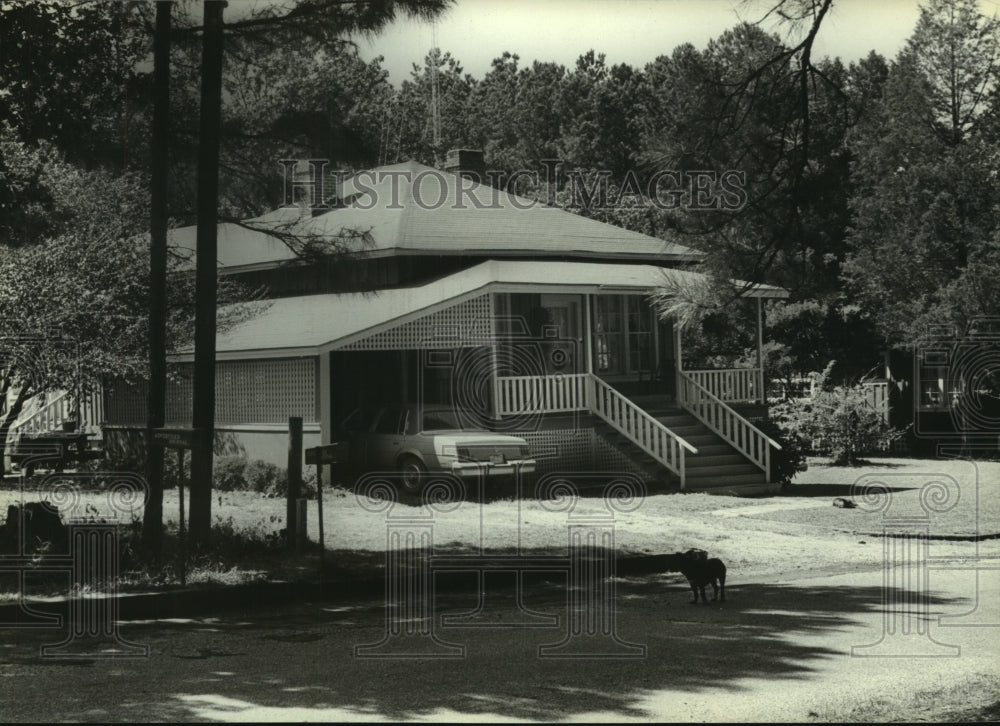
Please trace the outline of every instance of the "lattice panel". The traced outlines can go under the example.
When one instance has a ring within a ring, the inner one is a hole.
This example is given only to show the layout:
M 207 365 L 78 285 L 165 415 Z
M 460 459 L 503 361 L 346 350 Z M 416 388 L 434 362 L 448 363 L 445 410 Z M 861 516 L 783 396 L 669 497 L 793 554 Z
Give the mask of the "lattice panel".
M 650 478 L 643 470 L 632 463 L 629 459 L 590 427 L 577 430 L 550 430 L 510 432 L 526 440 L 537 463 L 537 471 L 541 474 L 564 472 L 632 472 L 644 479 Z
M 378 333 L 367 338 L 342 346 L 342 350 L 396 350 L 473 347 L 488 345 L 493 341 L 494 326 L 489 294 L 485 294 Z
M 599 433 L 593 432 L 593 454 L 596 468 L 600 471 L 631 472 L 646 480 L 650 478 L 648 473 L 631 461 L 628 456 L 607 441 Z
M 289 416 L 301 416 L 306 423 L 319 421 L 317 406 L 317 360 L 313 358 L 272 360 L 226 361 L 217 363 L 215 421 L 219 424 L 247 424 L 286 423 Z M 147 385 L 144 381 L 131 385 L 119 379 L 112 379 L 105 383 L 105 406 L 107 422 L 111 424 L 145 424 Z M 193 394 L 192 363 L 171 367 L 167 387 L 165 416 L 167 425 L 189 426 L 191 422 Z
M 127 424 L 146 425 L 146 418 L 148 389 L 145 380 L 131 385 L 123 379 L 106 377 L 102 382 L 104 401 L 105 419 L 106 423 L 123 425 Z
M 592 436 L 593 432 L 589 429 L 577 430 L 551 430 L 511 432 L 511 434 L 525 439 L 529 446 L 532 457 L 537 460 L 537 472 L 546 473 L 565 471 L 588 471 L 593 470 Z

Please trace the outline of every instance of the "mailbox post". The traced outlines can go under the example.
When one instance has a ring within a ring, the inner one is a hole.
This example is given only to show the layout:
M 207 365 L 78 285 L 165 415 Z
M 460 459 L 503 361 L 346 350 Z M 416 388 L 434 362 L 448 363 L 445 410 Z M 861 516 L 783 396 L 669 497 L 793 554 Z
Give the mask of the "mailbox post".
M 204 429 L 187 428 L 158 428 L 153 430 L 152 440 L 155 445 L 177 450 L 178 470 L 179 522 L 179 578 L 182 587 L 186 585 L 186 542 L 185 519 L 184 484 L 183 470 L 185 449 L 198 449 L 205 448 L 208 444 L 208 438 Z
M 305 465 L 316 465 L 317 504 L 319 523 L 320 569 L 322 573 L 325 560 L 325 544 L 322 491 L 322 465 L 334 465 L 346 463 L 348 450 L 347 442 L 337 442 L 305 450 Z

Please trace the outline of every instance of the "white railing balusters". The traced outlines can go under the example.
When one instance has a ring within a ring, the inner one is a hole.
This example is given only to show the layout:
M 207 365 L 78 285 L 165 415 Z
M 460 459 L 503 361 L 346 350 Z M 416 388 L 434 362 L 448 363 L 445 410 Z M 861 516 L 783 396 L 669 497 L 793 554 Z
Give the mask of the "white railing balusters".
M 504 377 L 498 378 L 498 415 L 514 415 L 533 412 L 569 412 L 587 409 L 586 380 L 587 374 L 569 374 L 550 376 L 524 376 Z
M 681 489 L 685 487 L 686 474 L 684 464 L 684 450 L 697 454 L 697 449 L 654 418 L 615 389 L 596 376 L 588 374 L 589 383 L 592 389 L 591 398 L 592 402 L 591 411 L 626 437 L 642 450 L 679 477 Z
M 729 402 L 746 402 L 762 400 L 761 391 L 761 371 L 757 368 L 751 369 L 723 369 L 682 371 L 721 400 Z
M 781 450 L 781 446 L 740 415 L 718 396 L 696 378 L 694 372 L 682 371 L 678 377 L 678 400 L 683 407 L 770 476 L 770 447 Z
M 697 453 L 697 449 L 595 375 L 586 373 L 551 376 L 525 376 L 503 377 L 497 379 L 497 407 L 499 415 L 516 415 L 528 413 L 554 413 L 586 410 L 596 415 L 625 436 L 642 450 L 679 477 L 682 489 L 685 485 L 685 452 Z
M 15 421 L 10 428 L 9 435 L 13 438 L 25 434 L 41 433 L 58 429 L 73 411 L 73 398 L 68 391 L 61 391 L 43 406 L 26 417 Z M 93 430 L 98 428 L 103 421 L 103 402 L 100 390 L 93 390 L 75 402 L 77 422 L 80 430 Z

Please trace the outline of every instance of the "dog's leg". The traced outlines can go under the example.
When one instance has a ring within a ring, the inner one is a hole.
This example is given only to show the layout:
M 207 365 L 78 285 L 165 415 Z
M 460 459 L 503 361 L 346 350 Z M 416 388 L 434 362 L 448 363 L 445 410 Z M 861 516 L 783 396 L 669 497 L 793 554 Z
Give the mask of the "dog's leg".
M 725 572 L 721 573 L 719 578 L 720 592 L 720 597 L 721 601 L 725 601 L 725 584 L 726 576 Z

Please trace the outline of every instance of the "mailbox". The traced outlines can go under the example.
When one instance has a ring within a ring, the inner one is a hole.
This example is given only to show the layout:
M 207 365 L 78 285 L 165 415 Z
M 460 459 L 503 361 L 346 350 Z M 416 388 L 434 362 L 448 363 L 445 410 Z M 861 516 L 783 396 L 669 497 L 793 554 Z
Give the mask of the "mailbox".
M 349 446 L 347 442 L 335 442 L 333 443 L 311 448 L 305 450 L 305 461 L 306 465 L 317 465 L 338 464 L 347 463 L 349 450 Z

